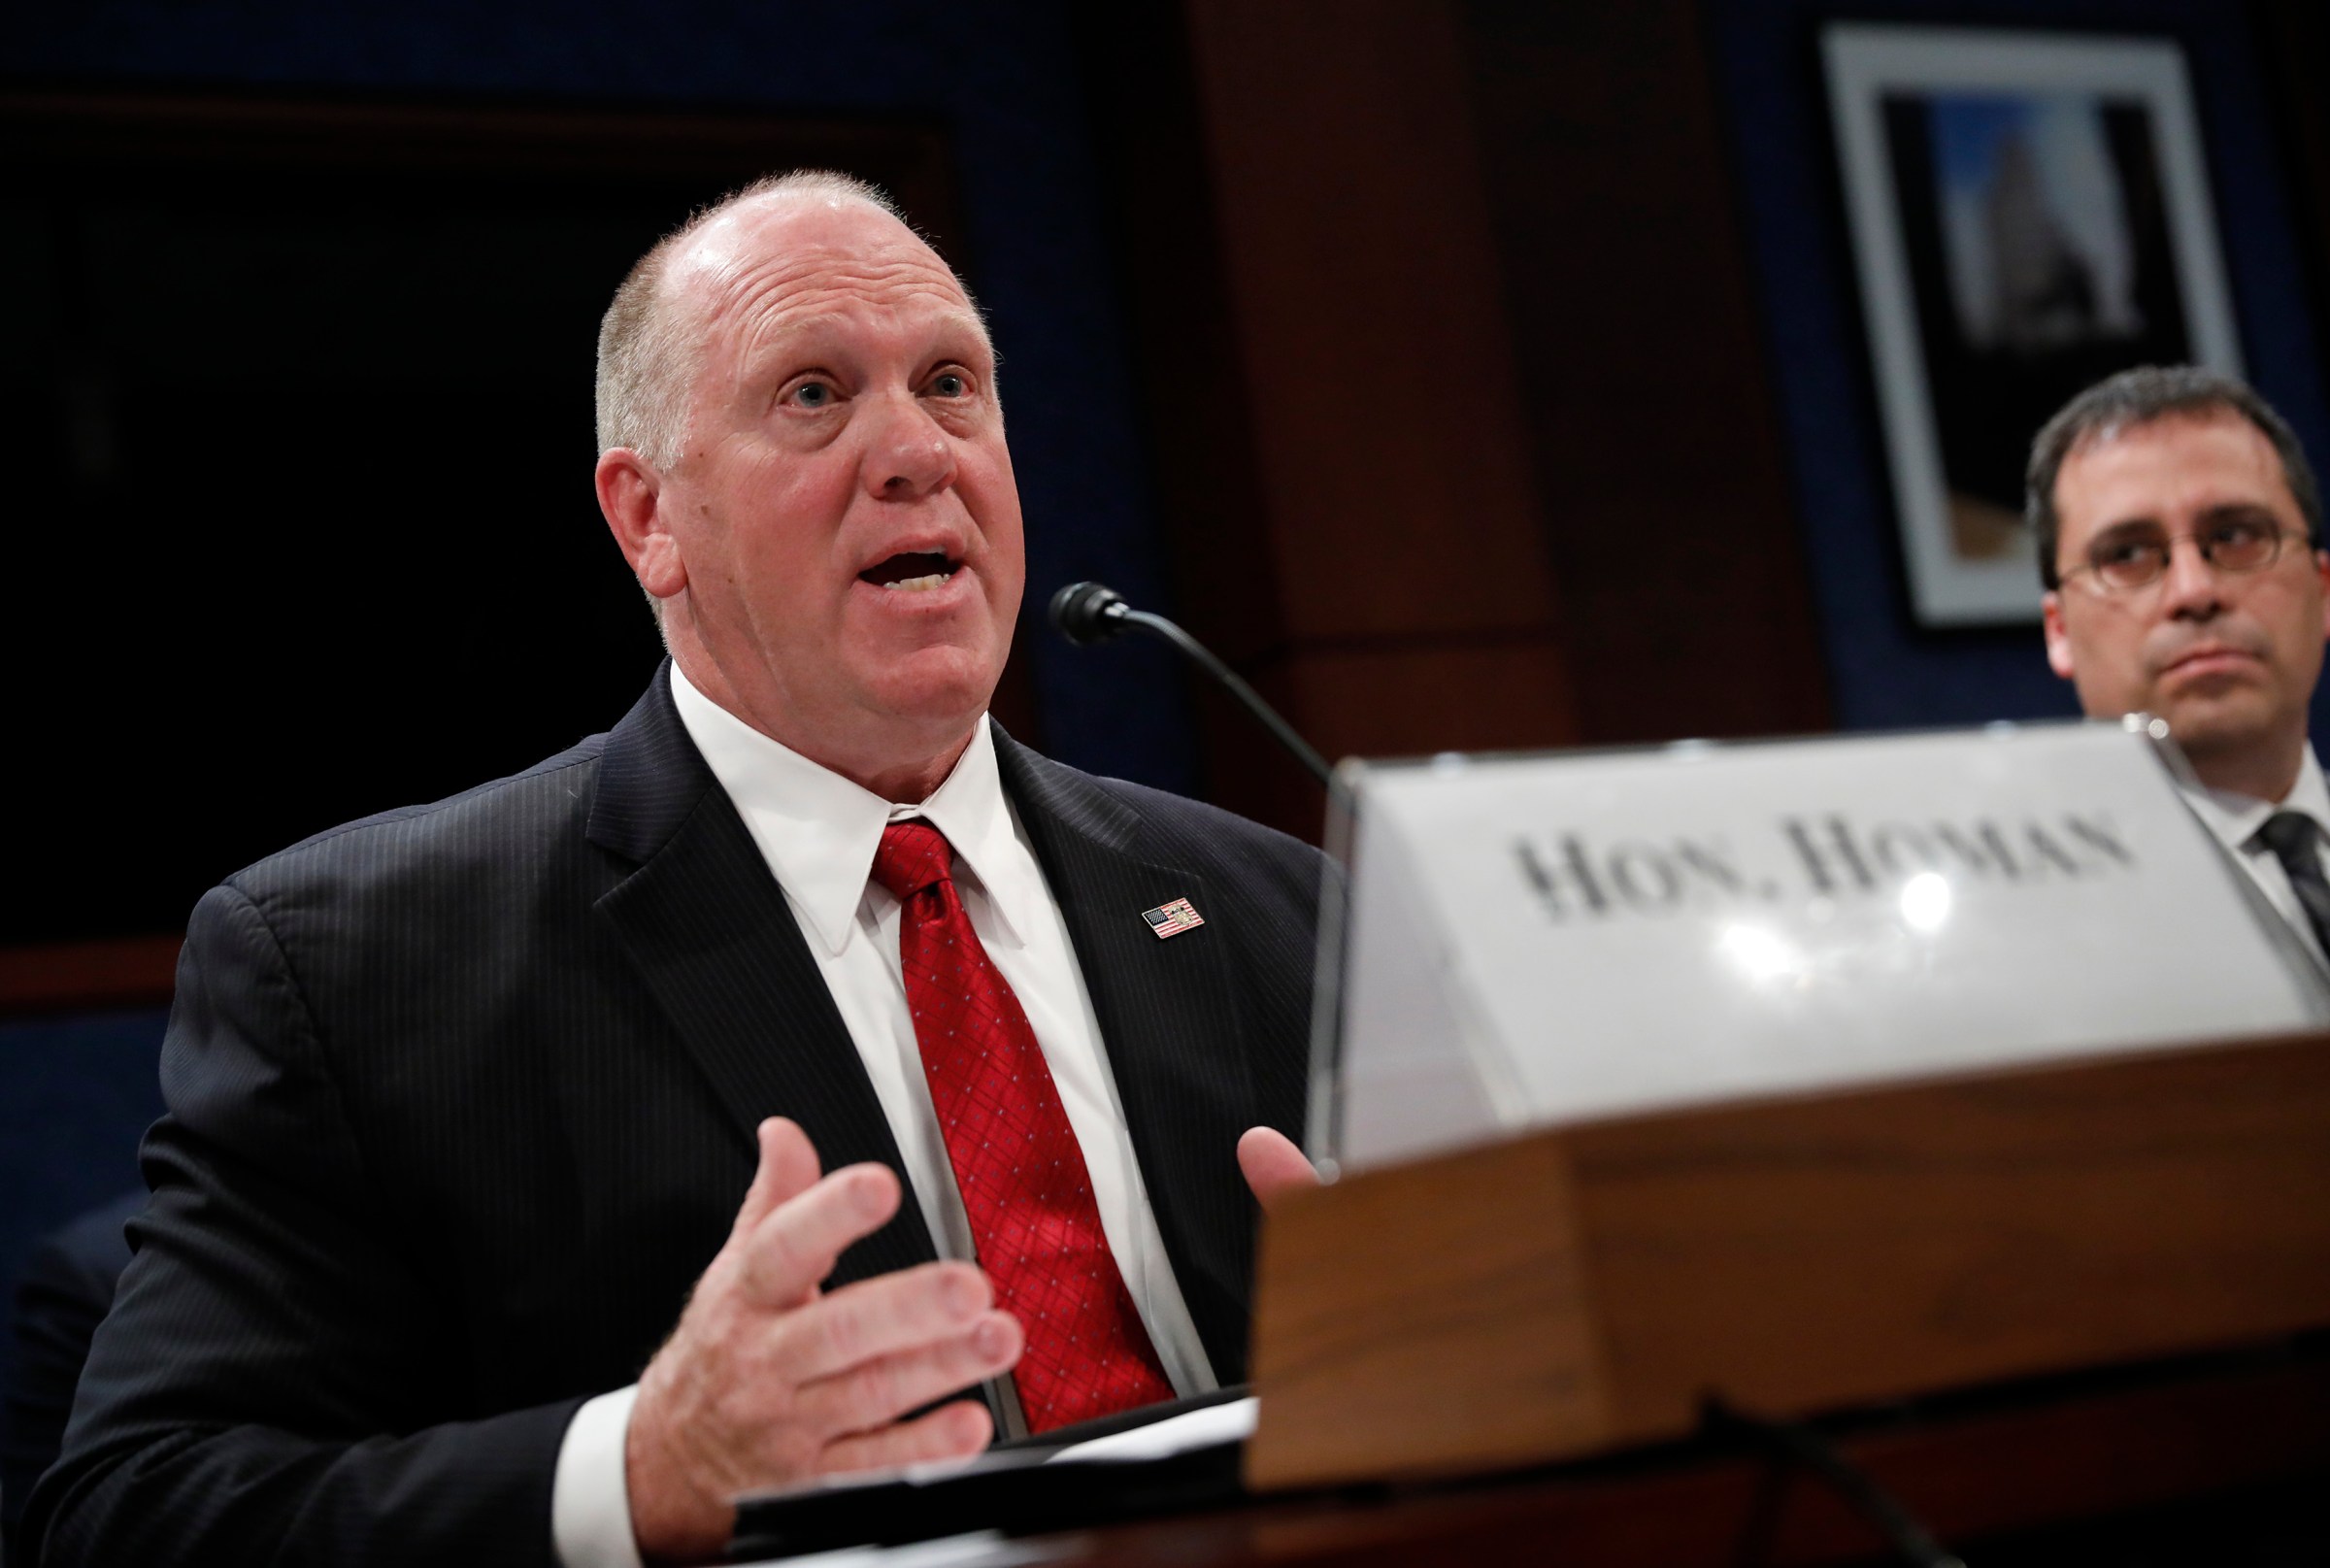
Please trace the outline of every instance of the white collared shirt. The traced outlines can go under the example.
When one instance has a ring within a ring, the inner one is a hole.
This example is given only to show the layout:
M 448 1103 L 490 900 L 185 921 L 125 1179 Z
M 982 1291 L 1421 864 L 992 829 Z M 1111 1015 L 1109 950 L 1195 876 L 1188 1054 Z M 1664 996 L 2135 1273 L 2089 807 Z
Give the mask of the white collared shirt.
M 2244 867 L 2266 896 L 2302 936 L 2311 951 L 2325 956 L 2308 917 L 2275 852 L 2256 835 L 2265 822 L 2280 810 L 2297 811 L 2313 818 L 2323 831 L 2317 839 L 2317 856 L 2330 839 L 2330 788 L 2310 743 L 2304 750 L 2299 774 L 2287 797 L 2277 803 L 2231 791 L 2207 788 L 2180 788 L 2183 798 L 2236 862 Z
M 670 683 L 682 722 L 742 818 L 783 894 L 871 1080 L 939 1256 L 975 1261 L 971 1231 L 930 1096 L 905 993 L 899 948 L 900 903 L 869 878 L 882 832 L 890 821 L 919 817 L 940 830 L 953 847 L 956 888 L 974 930 L 1018 999 L 1045 1056 L 1083 1156 L 1106 1238 L 1169 1380 L 1180 1395 L 1210 1391 L 1217 1385 L 1171 1268 L 1134 1153 L 1097 1021 L 1062 916 L 999 777 L 991 733 L 983 720 L 948 779 L 919 804 L 892 804 L 758 732 L 698 691 L 674 664 Z M 636 1386 L 588 1401 L 570 1424 L 557 1460 L 552 1512 L 554 1542 L 564 1568 L 637 1568 L 623 1471 L 623 1438 Z M 1007 1422 L 1017 1418 L 1006 1386 Z

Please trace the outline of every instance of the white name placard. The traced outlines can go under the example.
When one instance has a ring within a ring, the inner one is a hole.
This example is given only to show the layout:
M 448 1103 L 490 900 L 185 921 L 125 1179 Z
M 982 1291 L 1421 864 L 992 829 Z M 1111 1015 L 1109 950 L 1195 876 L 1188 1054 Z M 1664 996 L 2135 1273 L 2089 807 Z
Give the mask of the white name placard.
M 1354 807 L 1345 828 L 1349 879 L 1342 919 L 1329 921 L 1313 1147 L 1353 1168 L 1479 1141 L 1508 1130 L 1694 1104 L 2322 1025 L 2330 1017 L 2323 973 L 2181 804 L 2164 752 L 2139 727 L 2068 723 L 1919 735 L 1344 766 Z

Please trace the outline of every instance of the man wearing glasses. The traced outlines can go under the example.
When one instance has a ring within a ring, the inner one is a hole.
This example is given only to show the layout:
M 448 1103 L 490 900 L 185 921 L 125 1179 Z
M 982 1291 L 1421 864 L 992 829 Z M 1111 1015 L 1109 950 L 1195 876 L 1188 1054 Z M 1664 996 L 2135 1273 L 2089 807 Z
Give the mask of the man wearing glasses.
M 2279 415 L 2239 380 L 2197 368 L 2128 370 L 2080 393 L 2037 436 L 2027 472 L 2026 514 L 2037 536 L 2047 658 L 2093 717 L 2147 712 L 2166 719 L 2205 788 L 2186 792 L 2196 813 L 2316 950 L 2330 954 L 2330 889 L 2321 848 L 2330 829 L 2330 789 L 2308 741 L 2308 710 L 2330 630 L 2330 554 L 2321 550 L 2322 511 L 2316 480 L 2295 436 Z

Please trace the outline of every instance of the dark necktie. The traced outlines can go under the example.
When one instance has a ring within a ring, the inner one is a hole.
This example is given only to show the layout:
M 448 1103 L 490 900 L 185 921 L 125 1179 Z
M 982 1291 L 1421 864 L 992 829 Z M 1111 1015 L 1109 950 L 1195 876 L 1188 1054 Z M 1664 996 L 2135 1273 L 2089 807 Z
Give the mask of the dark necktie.
M 2322 952 L 2330 957 L 2330 879 L 2325 878 L 2317 844 L 2319 829 L 2312 817 L 2294 811 L 2280 811 L 2273 815 L 2255 833 L 2276 855 L 2301 904 Z
M 1031 1433 L 1175 1397 L 1109 1248 L 1082 1154 L 1043 1053 L 1016 997 L 983 951 L 951 881 L 951 847 L 936 828 L 917 820 L 886 826 L 872 874 L 902 905 L 900 946 L 906 991 L 925 1072 L 982 1266 L 995 1284 L 999 1305 L 1020 1319 L 1027 1343 L 1014 1377 Z

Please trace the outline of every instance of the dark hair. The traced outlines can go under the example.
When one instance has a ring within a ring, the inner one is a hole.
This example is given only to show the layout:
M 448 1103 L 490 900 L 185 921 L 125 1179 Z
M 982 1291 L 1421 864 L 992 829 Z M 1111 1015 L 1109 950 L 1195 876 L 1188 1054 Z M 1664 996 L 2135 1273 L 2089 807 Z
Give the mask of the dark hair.
M 2080 392 L 2035 437 L 2026 472 L 2025 517 L 2036 538 L 2041 580 L 2048 590 L 2060 586 L 2055 557 L 2060 526 L 2054 493 L 2062 463 L 2077 450 L 2163 418 L 2231 413 L 2245 418 L 2269 440 L 2280 458 L 2285 482 L 2305 521 L 2311 544 L 2321 549 L 2323 521 L 2319 489 L 2301 444 L 2286 422 L 2252 389 L 2233 376 L 2192 366 L 2145 366 L 2121 372 Z

